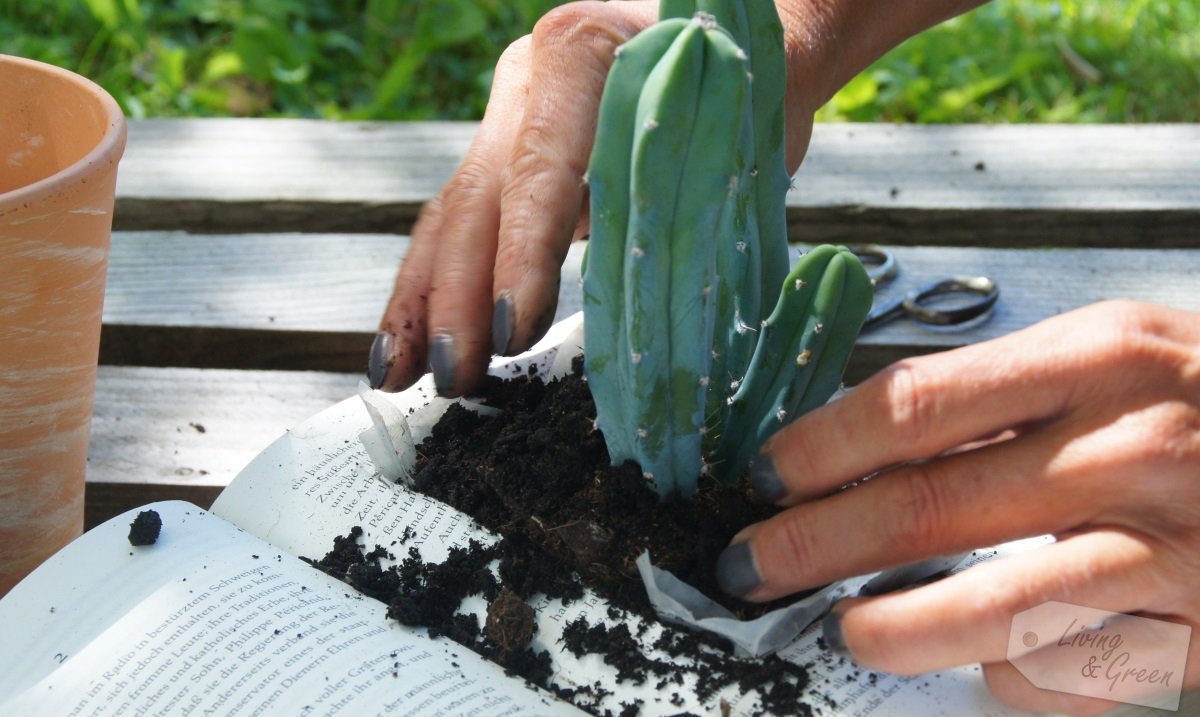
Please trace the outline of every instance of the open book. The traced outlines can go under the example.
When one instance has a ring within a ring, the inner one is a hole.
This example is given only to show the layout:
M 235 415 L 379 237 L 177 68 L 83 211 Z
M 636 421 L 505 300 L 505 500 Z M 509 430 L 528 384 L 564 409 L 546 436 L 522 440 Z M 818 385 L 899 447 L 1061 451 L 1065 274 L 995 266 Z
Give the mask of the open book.
M 452 641 L 388 620 L 384 604 L 362 596 L 299 559 L 323 557 L 337 538 L 360 526 L 365 546 L 416 546 L 425 561 L 440 562 L 452 546 L 496 540 L 467 516 L 379 476 L 379 438 L 365 403 L 355 396 L 296 426 L 252 461 L 219 497 L 210 513 L 180 501 L 153 504 L 163 523 L 159 541 L 146 547 L 131 547 L 127 535 L 136 510 L 93 529 L 49 560 L 0 602 L 0 624 L 5 625 L 0 651 L 0 714 L 95 715 L 330 715 L 334 714 L 471 715 L 580 714 L 575 706 L 514 676 Z M 807 667 L 811 687 L 804 699 L 816 715 L 1014 715 L 988 694 L 977 666 L 909 679 L 872 673 L 821 650 L 819 626 L 812 626 L 781 655 Z M 623 619 L 594 594 L 566 605 L 550 599 L 535 601 L 537 628 L 532 646 L 550 653 L 554 686 L 603 685 L 589 706 L 598 713 L 619 714 L 633 704 L 644 714 L 753 714 L 761 709 L 760 695 L 733 685 L 702 700 L 695 696 L 695 677 L 681 664 L 679 685 L 632 684 L 596 655 L 573 656 L 560 642 L 565 627 L 581 615 L 594 624 Z M 512 376 L 512 363 L 558 374 L 578 348 L 563 342 L 569 327 L 558 328 L 531 352 L 492 368 Z M 408 423 L 419 442 L 448 402 L 434 398 L 428 378 L 414 389 L 385 399 L 403 412 L 419 408 Z M 468 599 L 459 610 L 483 616 L 484 603 Z M 655 629 L 638 635 L 646 652 L 654 652 Z

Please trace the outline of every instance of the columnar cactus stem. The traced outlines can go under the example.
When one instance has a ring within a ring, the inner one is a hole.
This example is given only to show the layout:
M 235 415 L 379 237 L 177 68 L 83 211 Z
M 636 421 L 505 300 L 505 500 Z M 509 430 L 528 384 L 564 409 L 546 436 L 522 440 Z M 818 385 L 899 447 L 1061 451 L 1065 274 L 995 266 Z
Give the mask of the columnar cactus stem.
M 600 404 L 616 410 L 599 410 L 598 420 L 605 435 L 624 434 L 608 444 L 612 461 L 635 459 L 663 493 L 692 491 L 701 468 L 701 445 L 715 316 L 711 287 L 716 273 L 715 258 L 718 231 L 723 228 L 733 174 L 735 146 L 727 138 L 739 136 L 748 79 L 743 52 L 708 16 L 698 15 L 692 20 L 659 23 L 676 36 L 660 55 L 661 35 L 639 36 L 625 45 L 610 71 L 589 176 L 594 201 L 598 195 L 604 215 L 591 228 L 592 247 L 584 280 L 585 306 L 610 301 L 596 326 L 585 323 L 585 342 L 603 354 L 589 363 L 589 380 Z M 618 248 L 625 289 L 614 305 L 610 284 L 617 268 Z M 605 200 L 623 192 L 628 196 L 618 202 L 629 218 L 624 227 Z M 610 97 L 608 89 L 626 85 L 641 87 L 633 113 L 627 86 Z M 605 355 L 614 335 L 599 333 L 615 327 L 620 335 L 615 356 Z M 624 126 L 618 130 L 605 121 L 609 109 Z M 608 166 L 617 163 L 629 165 L 628 171 Z M 624 308 L 619 319 L 612 310 L 615 305 Z M 628 175 L 620 186 L 608 182 Z M 606 386 L 618 389 L 615 395 L 606 395 Z M 646 58 L 659 57 L 652 67 Z
M 760 0 L 662 0 L 663 20 L 624 45 L 615 60 L 604 91 L 589 172 L 592 224 L 584 278 L 586 370 L 612 462 L 637 461 L 661 495 L 694 493 L 699 473 L 713 466 L 721 477 L 734 478 L 768 435 L 789 419 L 826 400 L 836 387 L 872 296 L 863 266 L 847 251 L 825 246 L 813 252 L 788 276 L 784 202 L 788 186 L 783 150 L 783 97 L 785 80 L 781 26 L 770 1 Z M 761 317 L 781 283 L 784 288 L 774 311 L 765 322 Z
M 860 261 L 848 249 L 824 245 L 807 253 L 786 278 L 776 308 L 761 326 L 757 345 L 745 379 L 737 393 L 730 400 L 720 443 L 713 456 L 724 474 L 736 475 L 742 471 L 767 439 L 790 420 L 824 404 L 838 388 L 860 328 L 873 301 L 873 286 Z
M 627 250 L 625 235 L 629 224 L 631 169 L 630 156 L 634 133 L 634 117 L 644 81 L 685 25 L 686 19 L 670 22 L 661 22 L 649 28 L 625 45 L 615 59 L 605 88 L 598 121 L 598 129 L 588 173 L 591 208 L 591 240 L 588 245 L 584 270 L 585 344 L 596 348 L 587 355 L 587 372 L 592 391 L 605 408 L 598 412 L 597 425 L 602 432 L 614 463 L 634 456 L 632 424 L 632 400 L 604 400 L 607 395 L 628 396 L 631 389 L 626 360 L 631 351 L 625 328 L 624 305 L 624 257 Z
M 697 12 L 710 13 L 748 53 L 752 81 L 742 131 L 738 139 L 737 185 L 730 197 L 733 227 L 718 243 L 717 331 L 713 375 L 721 389 L 709 392 L 708 415 L 718 415 L 725 400 L 741 382 L 756 341 L 754 330 L 758 317 L 772 305 L 788 267 L 785 208 L 784 203 L 789 184 L 784 144 L 786 73 L 782 27 L 773 3 L 768 0 L 667 0 L 660 5 L 660 17 L 688 17 Z

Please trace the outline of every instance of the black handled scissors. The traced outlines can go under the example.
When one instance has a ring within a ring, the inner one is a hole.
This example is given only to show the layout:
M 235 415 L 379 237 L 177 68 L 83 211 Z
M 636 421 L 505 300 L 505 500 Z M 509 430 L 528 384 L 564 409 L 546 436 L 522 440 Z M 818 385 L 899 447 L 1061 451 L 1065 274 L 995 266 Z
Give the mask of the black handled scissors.
M 999 285 L 984 275 L 946 278 L 932 282 L 909 292 L 904 296 L 872 309 L 864 323 L 862 332 L 866 332 L 891 321 L 906 316 L 927 325 L 941 327 L 961 326 L 985 318 L 999 299 Z M 873 284 L 878 286 L 895 278 L 899 272 L 899 264 L 891 251 L 875 245 L 855 245 L 850 250 L 863 261 Z M 957 302 L 952 306 L 936 305 L 939 297 L 955 296 L 961 299 L 965 294 L 975 297 L 965 303 Z

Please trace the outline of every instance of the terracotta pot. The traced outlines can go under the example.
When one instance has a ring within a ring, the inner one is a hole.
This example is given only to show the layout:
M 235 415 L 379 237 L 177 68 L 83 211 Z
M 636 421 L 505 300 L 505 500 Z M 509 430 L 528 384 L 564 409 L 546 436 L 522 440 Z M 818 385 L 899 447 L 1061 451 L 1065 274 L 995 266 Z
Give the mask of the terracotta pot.
M 96 374 L 117 165 L 126 144 L 126 124 L 119 107 L 99 86 L 70 72 L 46 64 L 0 55 L 0 597 L 39 563 L 82 532 L 84 479 Z

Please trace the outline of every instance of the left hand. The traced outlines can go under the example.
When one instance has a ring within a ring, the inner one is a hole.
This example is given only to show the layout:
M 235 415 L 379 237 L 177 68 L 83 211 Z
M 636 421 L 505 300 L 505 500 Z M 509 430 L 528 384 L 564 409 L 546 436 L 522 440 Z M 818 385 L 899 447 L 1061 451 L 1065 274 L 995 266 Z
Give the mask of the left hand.
M 1058 542 L 1025 554 L 980 565 L 930 585 L 886 596 L 842 601 L 826 624 L 827 641 L 851 653 L 857 664 L 894 673 L 914 674 L 981 662 L 991 689 L 1006 701 L 1035 710 L 1095 715 L 1113 703 L 1033 688 L 1005 659 L 1013 614 L 1051 600 L 1165 619 L 1194 628 L 1184 687 L 1200 683 L 1200 315 L 1145 304 L 1110 302 L 1081 309 L 998 339 L 949 352 L 900 361 L 836 401 L 799 419 L 773 437 L 751 471 L 756 491 L 790 509 L 741 531 L 717 564 L 723 587 L 750 600 L 767 600 L 840 578 L 1025 537 L 1054 533 Z M 847 491 L 838 488 L 878 471 L 874 477 Z

